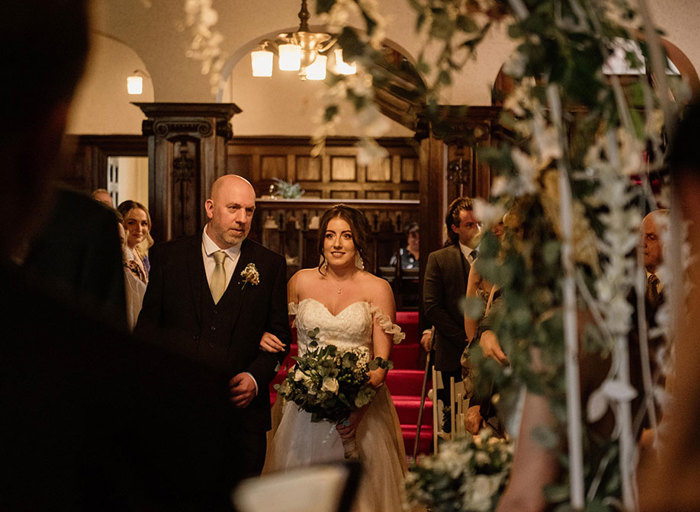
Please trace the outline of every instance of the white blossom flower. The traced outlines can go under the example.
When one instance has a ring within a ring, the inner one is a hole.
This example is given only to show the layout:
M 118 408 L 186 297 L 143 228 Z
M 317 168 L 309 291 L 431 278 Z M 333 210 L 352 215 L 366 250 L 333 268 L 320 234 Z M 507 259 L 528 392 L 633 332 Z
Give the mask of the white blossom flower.
M 338 392 L 339 388 L 339 384 L 337 379 L 331 377 L 327 377 L 323 379 L 322 390 L 327 391 L 334 394 Z
M 484 224 L 485 229 L 488 229 L 492 226 L 502 221 L 503 217 L 506 212 L 504 207 L 500 204 L 491 203 L 481 198 L 475 198 L 473 202 L 473 212 L 476 219 L 480 222 Z

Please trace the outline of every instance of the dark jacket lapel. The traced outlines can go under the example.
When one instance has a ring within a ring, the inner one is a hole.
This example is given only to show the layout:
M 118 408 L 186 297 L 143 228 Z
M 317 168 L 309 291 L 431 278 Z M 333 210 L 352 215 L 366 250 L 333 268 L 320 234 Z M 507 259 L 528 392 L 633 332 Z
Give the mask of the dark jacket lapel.
M 225 293 L 230 295 L 231 303 L 231 317 L 232 321 L 231 325 L 235 328 L 240 312 L 244 295 L 249 291 L 248 288 L 252 286 L 249 284 L 244 288 L 241 273 L 249 263 L 253 262 L 253 247 L 248 240 L 244 240 L 241 246 L 241 250 L 239 259 L 232 276 L 227 289 Z
M 201 235 L 191 237 L 191 242 L 187 250 L 188 267 L 187 271 L 194 311 L 197 323 L 197 332 L 199 332 L 201 325 L 201 311 L 203 296 L 203 291 L 208 289 L 202 254 L 201 239 Z

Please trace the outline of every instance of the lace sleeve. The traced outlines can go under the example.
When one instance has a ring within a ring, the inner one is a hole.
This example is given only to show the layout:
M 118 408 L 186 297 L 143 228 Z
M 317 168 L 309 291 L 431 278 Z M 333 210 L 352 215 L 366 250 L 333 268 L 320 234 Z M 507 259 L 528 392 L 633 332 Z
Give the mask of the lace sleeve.
M 392 336 L 394 344 L 398 344 L 407 336 L 401 330 L 400 326 L 393 323 L 389 317 L 381 311 L 378 307 L 371 305 L 370 312 L 377 321 L 384 331 Z

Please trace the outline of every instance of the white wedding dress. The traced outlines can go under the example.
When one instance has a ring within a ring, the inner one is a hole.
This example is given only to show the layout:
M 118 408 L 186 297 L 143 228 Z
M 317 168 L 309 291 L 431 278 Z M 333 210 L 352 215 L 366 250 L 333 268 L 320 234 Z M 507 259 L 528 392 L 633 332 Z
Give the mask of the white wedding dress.
M 357 428 L 356 441 L 363 467 L 363 474 L 353 512 L 398 512 L 402 510 L 404 479 L 407 464 L 401 431 L 396 411 L 386 386 L 381 386 Z M 320 331 L 317 337 L 320 344 L 334 344 L 341 350 L 354 349 L 367 350 L 372 357 L 372 327 L 375 320 L 398 342 L 404 337 L 398 326 L 393 324 L 389 318 L 368 302 L 354 302 L 334 316 L 320 301 L 308 298 L 301 301 L 298 305 L 290 304 L 290 314 L 296 314 L 296 325 L 300 355 L 307 350 L 309 339 L 306 333 L 318 327 Z M 334 424 L 325 421 L 313 423 L 309 413 L 302 411 L 292 402 L 282 404 L 282 418 L 269 446 L 265 471 L 278 471 L 322 462 L 344 460 L 343 446 Z

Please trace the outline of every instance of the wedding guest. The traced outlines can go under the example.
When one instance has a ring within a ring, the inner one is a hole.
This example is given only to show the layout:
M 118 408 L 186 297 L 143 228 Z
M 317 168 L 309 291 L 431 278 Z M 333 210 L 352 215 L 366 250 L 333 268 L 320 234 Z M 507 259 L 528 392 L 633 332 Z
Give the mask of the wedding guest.
M 486 330 L 479 335 L 478 328 L 483 318 L 487 315 L 500 293 L 499 289 L 479 274 L 476 263 L 477 259 L 474 265 L 470 266 L 466 292 L 466 300 L 477 299 L 483 302 L 483 313 L 476 318 L 464 313 L 464 322 L 467 344 L 461 356 L 460 362 L 462 367 L 462 380 L 465 384 L 465 392 L 470 400 L 470 405 L 465 414 L 465 427 L 467 431 L 475 435 L 485 423 L 485 419 L 494 418 L 493 426 L 498 426 L 497 431 L 502 430 L 494 415 L 496 411 L 491 404 L 491 396 L 479 396 L 479 392 L 475 394 L 474 383 L 477 374 L 471 364 L 470 352 L 472 344 L 475 340 L 481 348 L 484 357 L 493 359 L 502 365 L 507 364 L 508 360 L 492 331 Z M 491 229 L 492 233 L 497 239 L 501 238 L 504 232 L 504 224 L 502 220 Z
M 646 296 L 654 314 L 659 306 L 662 299 L 663 284 L 656 273 L 663 262 L 663 235 L 667 230 L 669 219 L 669 211 L 666 209 L 658 209 L 646 215 L 643 220 L 642 225 L 643 248 L 644 264 L 647 275 L 647 279 Z
M 395 322 L 395 306 L 392 290 L 387 282 L 364 270 L 369 265 L 368 258 L 371 229 L 363 213 L 357 209 L 341 204 L 326 210 L 320 222 L 318 248 L 320 263 L 317 268 L 300 270 L 288 282 L 290 314 L 294 316 L 301 355 L 307 351 L 312 340 L 308 333 L 319 327 L 318 342 L 321 346 L 334 345 L 342 351 L 353 351 L 372 357 L 390 358 L 392 342 L 397 343 L 405 337 Z M 402 510 L 406 457 L 397 414 L 384 381 L 388 370 L 378 368 L 369 372 L 369 383 L 378 391 L 370 404 L 351 412 L 347 420 L 336 425 L 325 422 L 313 422 L 311 413 L 299 409 L 293 401 L 282 405 L 282 418 L 271 443 L 267 470 L 282 470 L 335 460 L 344 460 L 344 443 L 356 443 L 363 469 L 355 511 L 361 512 Z M 261 350 L 274 352 L 283 349 L 281 345 L 262 340 Z
M 118 225 L 124 262 L 124 274 L 125 282 L 127 323 L 129 330 L 133 331 L 141 309 L 147 285 L 142 278 L 142 273 L 140 267 L 127 257 L 126 248 L 126 242 L 127 236 L 121 220 Z
M 423 309 L 426 319 L 435 329 L 434 341 L 435 361 L 435 369 L 441 372 L 444 383 L 449 383 L 451 377 L 457 381 L 461 379 L 461 355 L 467 344 L 462 306 L 465 295 L 469 271 L 477 255 L 476 248 L 478 244 L 481 229 L 473 213 L 472 199 L 460 196 L 449 205 L 445 220 L 449 241 L 447 246 L 429 254 L 424 277 L 423 292 Z M 449 403 L 449 392 L 446 386 L 439 390 L 437 396 L 445 404 Z M 450 428 L 449 422 L 443 421 L 445 427 Z M 449 410 L 445 410 L 445 418 L 449 416 Z
M 399 249 L 398 256 L 396 255 L 392 256 L 390 263 L 391 266 L 396 266 L 400 258 L 401 269 L 417 269 L 419 265 L 420 238 L 419 233 L 419 226 L 417 222 L 412 222 L 406 226 L 405 230 L 407 241 L 406 247 Z
M 225 384 L 215 369 L 198 365 L 154 345 L 157 340 L 135 341 L 123 331 L 99 319 L 101 306 L 87 291 L 65 292 L 32 266 L 17 264 L 29 243 L 39 235 L 53 208 L 51 183 L 61 165 L 60 150 L 75 85 L 81 75 L 89 41 L 87 6 L 84 0 L 26 0 L 4 4 L 0 21 L 0 46 L 18 50 L 8 52 L 4 62 L 24 79 L 6 82 L 4 90 L 12 100 L 4 102 L 0 115 L 0 150 L 3 156 L 2 183 L 0 190 L 0 320 L 3 326 L 0 352 L 0 510 L 136 511 L 211 510 L 209 497 L 218 490 L 225 493 L 210 471 L 220 452 L 215 418 L 226 403 Z M 80 212 L 94 214 L 111 237 L 109 255 L 120 259 L 115 216 L 83 194 L 60 195 L 59 201 L 91 204 Z M 81 227 L 96 220 L 87 216 L 74 219 L 75 236 L 66 231 L 53 231 L 48 234 L 56 239 L 50 250 L 82 241 Z M 123 274 L 119 263 L 117 276 L 123 290 Z
M 160 336 L 167 345 L 193 359 L 206 362 L 228 377 L 231 405 L 220 420 L 226 436 L 220 450 L 227 464 L 221 477 L 229 488 L 242 479 L 258 475 L 264 463 L 266 446 L 266 432 L 271 426 L 269 385 L 289 349 L 291 334 L 287 312 L 286 277 L 286 263 L 284 258 L 248 238 L 255 209 L 255 190 L 249 182 L 240 176 L 229 174 L 216 179 L 211 188 L 211 194 L 204 204 L 208 222 L 200 233 L 156 246 L 152 252 L 153 267 L 135 332 L 147 339 Z M 258 350 L 262 337 L 273 339 L 284 347 L 279 354 Z
M 92 198 L 99 202 L 103 203 L 110 208 L 114 208 L 113 200 L 108 190 L 103 188 L 99 188 L 94 190 L 91 194 Z
M 123 201 L 118 207 L 118 211 L 123 216 L 123 224 L 127 234 L 125 249 L 126 257 L 129 265 L 136 267 L 139 272 L 139 278 L 146 283 L 148 282 L 148 275 L 150 271 L 150 262 L 148 258 L 148 250 L 153 246 L 154 242 L 150 234 L 152 224 L 150 215 L 146 207 L 140 203 L 132 200 Z
M 673 187 L 682 221 L 691 223 L 686 240 L 691 256 L 687 273 L 682 279 L 682 283 L 693 286 L 684 298 L 681 294 L 682 306 L 673 312 L 678 316 L 674 350 L 675 354 L 674 374 L 669 377 L 670 404 L 659 427 L 662 442 L 657 457 L 647 458 L 639 473 L 640 508 L 643 512 L 688 511 L 700 509 L 700 454 L 700 388 L 697 371 L 700 366 L 700 347 L 697 340 L 697 319 L 700 314 L 700 294 L 696 292 L 700 283 L 700 231 L 696 228 L 700 220 L 700 204 L 697 199 L 700 195 L 700 147 L 696 141 L 700 126 L 700 105 L 697 101 L 685 108 L 672 141 L 668 160 L 671 170 Z M 679 275 L 681 269 L 674 269 Z

